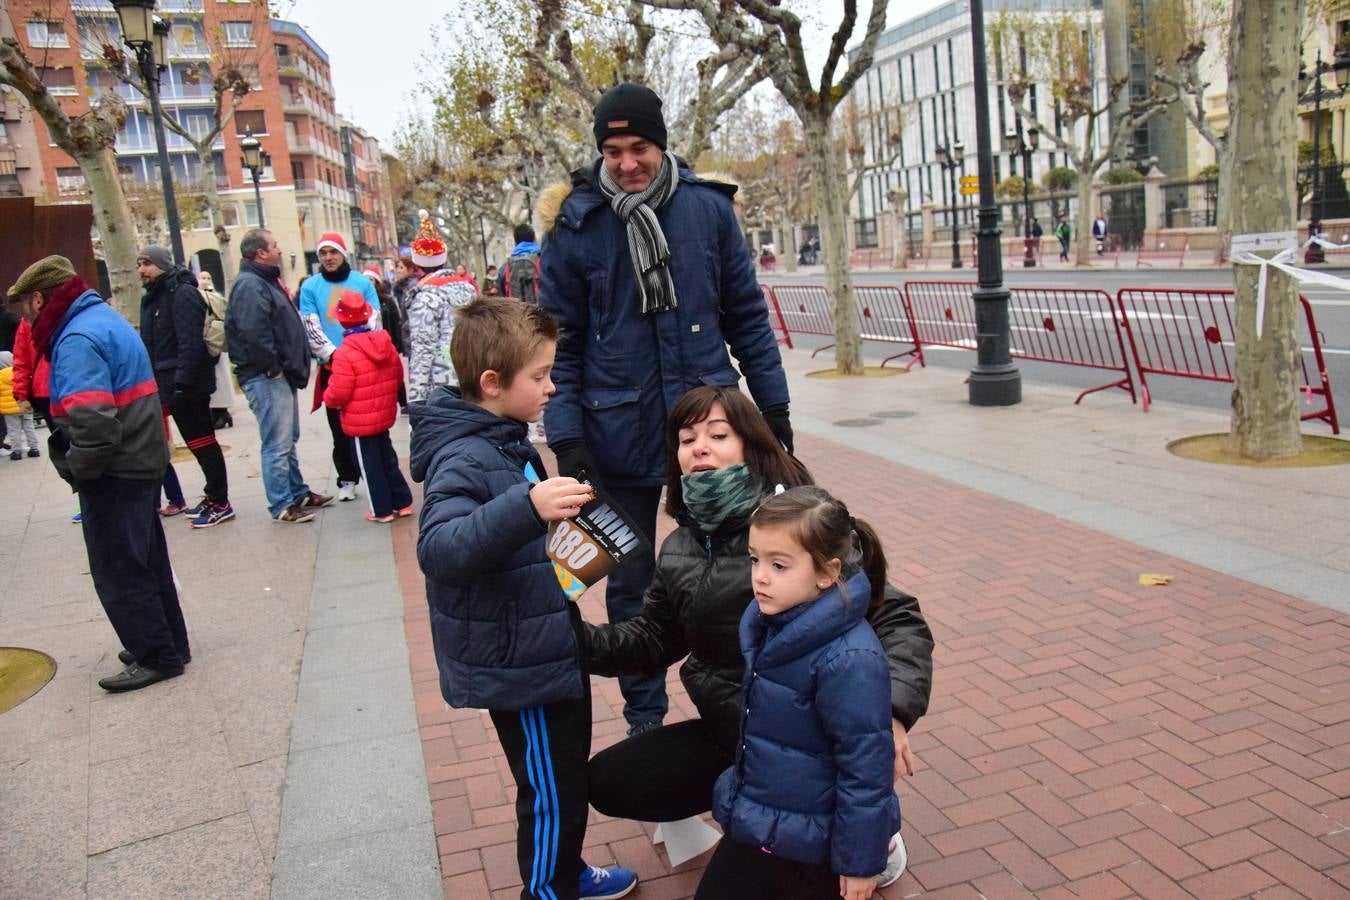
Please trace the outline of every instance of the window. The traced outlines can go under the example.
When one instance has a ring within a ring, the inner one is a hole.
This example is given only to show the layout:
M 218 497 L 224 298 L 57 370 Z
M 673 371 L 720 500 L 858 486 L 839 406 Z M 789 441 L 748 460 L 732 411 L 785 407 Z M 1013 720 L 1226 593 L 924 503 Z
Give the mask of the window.
M 255 136 L 259 136 L 268 134 L 265 113 L 261 110 L 239 110 L 234 114 L 235 132 L 237 136 L 243 136 L 250 132 Z
M 246 226 L 255 227 L 259 225 L 258 208 L 256 200 L 244 200 L 244 207 L 245 213 L 244 218 Z
M 878 246 L 877 222 L 875 218 L 855 220 L 856 236 L 856 246 L 860 248 L 874 248 Z
M 292 164 L 292 176 L 294 180 L 304 180 L 306 176 L 303 162 L 293 161 Z
M 82 58 L 89 59 L 101 59 L 103 55 L 103 47 L 107 45 L 120 46 L 122 42 L 120 26 L 116 19 L 100 19 L 81 16 L 76 19 L 78 39 Z
M 56 20 L 38 20 L 26 22 L 28 41 L 30 46 L 34 48 L 67 48 L 69 44 L 63 22 Z
M 221 210 L 223 224 L 227 227 L 237 227 L 239 224 L 239 213 L 237 205 L 231 202 L 222 203 Z
M 84 175 L 78 167 L 69 167 L 56 169 L 58 194 L 62 196 L 80 195 L 86 192 L 86 185 Z
M 251 47 L 255 46 L 254 40 L 253 25 L 252 21 L 238 22 L 226 21 L 224 25 L 226 46 L 233 47 Z
M 75 84 L 75 73 L 73 68 L 67 67 L 59 68 L 42 68 L 40 72 L 42 82 L 53 96 L 73 96 L 78 93 Z
M 259 67 L 255 64 L 243 64 L 238 67 L 241 74 L 249 85 L 251 90 L 262 90 L 262 84 Z

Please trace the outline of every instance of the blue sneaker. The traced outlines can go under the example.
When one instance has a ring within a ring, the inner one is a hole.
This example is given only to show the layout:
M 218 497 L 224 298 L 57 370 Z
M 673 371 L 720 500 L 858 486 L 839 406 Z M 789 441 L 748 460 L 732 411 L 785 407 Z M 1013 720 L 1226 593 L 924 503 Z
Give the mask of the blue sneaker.
M 627 895 L 637 886 L 638 880 L 636 873 L 629 869 L 617 866 L 607 869 L 589 866 L 581 873 L 579 897 L 583 900 L 609 900 Z
M 82 524 L 82 513 L 77 511 L 71 518 L 71 522 L 74 524 Z
M 193 529 L 202 529 L 212 527 L 235 518 L 235 514 L 230 504 L 226 503 L 221 505 L 209 504 L 203 505 L 200 514 L 190 522 Z

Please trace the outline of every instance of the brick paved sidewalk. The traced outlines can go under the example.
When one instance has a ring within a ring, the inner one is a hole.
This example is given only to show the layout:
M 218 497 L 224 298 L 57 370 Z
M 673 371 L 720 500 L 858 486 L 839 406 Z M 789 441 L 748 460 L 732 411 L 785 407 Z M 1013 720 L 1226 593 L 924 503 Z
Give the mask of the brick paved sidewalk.
M 882 896 L 1202 897 L 1350 896 L 1350 619 L 1343 615 L 824 440 L 802 435 L 797 449 L 822 485 L 834 491 L 884 536 L 894 583 L 918 595 L 938 641 L 932 706 L 912 736 L 922 769 L 899 787 L 910 871 Z M 516 898 L 511 781 L 485 713 L 447 710 L 439 695 L 413 529 L 401 529 L 395 540 L 418 713 L 447 899 Z M 586 859 L 601 866 L 617 860 L 640 873 L 642 900 L 691 897 L 706 857 L 671 872 L 649 826 L 592 815 Z M 614 680 L 594 678 L 596 750 L 622 737 L 621 700 Z M 672 721 L 693 712 L 672 676 Z M 601 599 L 587 595 L 582 612 L 592 621 L 604 619 Z M 1167 587 L 1141 587 L 1142 572 L 1174 576 Z

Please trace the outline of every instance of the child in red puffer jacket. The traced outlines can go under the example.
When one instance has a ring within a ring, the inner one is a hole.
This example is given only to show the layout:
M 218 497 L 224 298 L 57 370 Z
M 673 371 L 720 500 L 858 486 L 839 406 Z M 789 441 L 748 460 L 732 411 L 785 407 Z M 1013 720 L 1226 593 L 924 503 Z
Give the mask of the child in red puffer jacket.
M 383 523 L 412 514 L 412 495 L 401 471 L 388 431 L 397 419 L 399 390 L 404 380 L 402 364 L 388 331 L 370 329 L 367 324 L 373 311 L 363 296 L 355 291 L 344 291 L 332 316 L 344 327 L 344 340 L 332 357 L 332 373 L 323 397 L 325 405 L 339 410 L 342 431 L 353 439 L 358 463 L 366 483 L 370 509 L 366 514 L 367 521 Z

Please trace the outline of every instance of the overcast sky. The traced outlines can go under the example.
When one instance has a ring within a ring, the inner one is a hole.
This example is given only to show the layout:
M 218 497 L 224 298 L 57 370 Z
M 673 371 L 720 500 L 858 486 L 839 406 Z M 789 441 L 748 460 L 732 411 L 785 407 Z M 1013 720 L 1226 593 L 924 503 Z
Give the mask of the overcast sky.
M 429 25 L 453 21 L 453 13 L 461 5 L 455 2 L 384 3 L 376 13 L 370 0 L 279 0 L 276 5 L 282 17 L 301 24 L 329 55 L 339 113 L 376 136 L 386 148 L 392 148 L 393 135 L 405 108 L 415 102 L 418 84 L 437 75 L 426 65 L 426 57 L 435 50 Z M 821 64 L 828 46 L 828 23 L 838 23 L 844 0 L 788 0 L 788 6 L 803 10 L 820 10 L 807 18 L 817 26 L 805 47 L 814 70 Z M 948 0 L 890 0 L 887 26 L 901 22 L 935 7 Z M 860 19 L 870 10 L 870 0 L 858 0 Z M 429 10 L 445 10 L 428 19 Z M 864 22 L 860 22 L 855 33 L 860 36 Z

